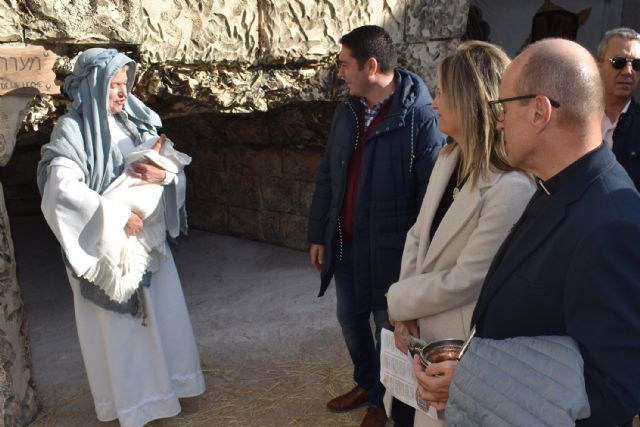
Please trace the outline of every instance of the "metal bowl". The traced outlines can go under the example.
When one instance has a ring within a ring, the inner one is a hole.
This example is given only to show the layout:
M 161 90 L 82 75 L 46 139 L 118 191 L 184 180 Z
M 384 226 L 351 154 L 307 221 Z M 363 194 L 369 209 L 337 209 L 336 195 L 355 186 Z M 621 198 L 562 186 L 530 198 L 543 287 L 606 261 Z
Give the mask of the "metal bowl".
M 464 340 L 452 339 L 442 339 L 430 343 L 421 350 L 420 355 L 421 363 L 426 367 L 432 363 L 436 363 L 451 360 L 457 360 L 460 352 L 464 344 Z

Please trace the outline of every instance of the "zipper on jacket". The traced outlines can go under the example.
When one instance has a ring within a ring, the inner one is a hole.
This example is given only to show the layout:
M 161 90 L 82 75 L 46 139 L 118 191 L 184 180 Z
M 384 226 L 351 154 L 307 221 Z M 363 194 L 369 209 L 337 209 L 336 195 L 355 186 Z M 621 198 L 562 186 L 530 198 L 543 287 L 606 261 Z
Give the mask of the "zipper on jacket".
M 354 110 L 352 104 L 351 106 L 351 102 L 347 102 L 347 104 L 353 115 L 355 120 L 356 128 L 356 136 L 354 142 L 354 151 L 358 150 L 357 149 L 359 137 L 359 129 L 360 131 L 359 124 L 359 119 L 357 114 Z
M 414 130 L 415 112 L 415 108 L 416 107 L 412 108 L 411 126 L 410 137 L 410 158 L 409 173 L 409 177 L 411 177 L 413 169 L 413 165 L 415 157 L 414 144 Z
M 338 244 L 338 257 L 339 261 L 343 261 L 343 248 L 344 242 L 340 214 L 339 210 L 337 217 Z M 350 102 L 345 102 L 348 106 L 354 117 L 356 126 L 356 136 L 354 142 L 354 152 L 357 150 L 359 137 L 359 121 L 358 116 L 354 110 Z M 344 198 L 344 193 L 346 185 L 346 178 L 342 189 L 342 193 L 341 197 Z M 344 160 L 342 160 L 342 165 L 344 164 Z
M 340 216 L 338 216 L 338 223 L 337 221 L 338 229 L 338 236 L 339 242 L 338 257 L 339 261 L 343 261 L 343 240 L 342 227 L 341 223 Z

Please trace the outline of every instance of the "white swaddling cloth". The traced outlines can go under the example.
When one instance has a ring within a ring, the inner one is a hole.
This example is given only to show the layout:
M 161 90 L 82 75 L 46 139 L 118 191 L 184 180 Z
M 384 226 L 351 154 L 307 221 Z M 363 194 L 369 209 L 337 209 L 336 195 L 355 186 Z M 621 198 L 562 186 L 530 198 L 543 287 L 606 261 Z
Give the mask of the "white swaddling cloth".
M 164 186 L 160 184 L 134 185 L 141 181 L 127 174 L 126 170 L 134 163 L 147 159 L 171 174 L 179 174 L 191 161 L 191 157 L 174 149 L 171 141 L 167 138 L 159 153 L 151 148 L 158 139 L 153 138 L 133 149 L 125 157 L 125 171 L 109 185 L 101 197 L 117 201 L 140 215 L 143 221 L 143 228 L 137 235 L 128 237 L 124 232 L 114 234 L 113 238 L 102 242 L 104 254 L 95 265 L 87 270 L 83 277 L 101 288 L 112 300 L 120 303 L 128 300 L 138 287 L 145 272 L 155 272 L 166 257 L 165 247 L 166 229 L 163 198 Z

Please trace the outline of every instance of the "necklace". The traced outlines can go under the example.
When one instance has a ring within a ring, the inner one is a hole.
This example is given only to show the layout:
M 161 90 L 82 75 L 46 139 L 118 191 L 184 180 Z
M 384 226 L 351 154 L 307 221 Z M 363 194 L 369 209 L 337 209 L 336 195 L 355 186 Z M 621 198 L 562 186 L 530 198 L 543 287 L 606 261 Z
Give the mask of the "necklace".
M 458 194 L 459 194 L 460 190 L 464 185 L 468 176 L 468 175 L 463 176 L 463 171 L 462 173 L 463 168 L 462 161 L 461 158 L 458 163 L 457 170 L 456 184 L 453 190 L 452 194 L 452 198 L 455 199 Z

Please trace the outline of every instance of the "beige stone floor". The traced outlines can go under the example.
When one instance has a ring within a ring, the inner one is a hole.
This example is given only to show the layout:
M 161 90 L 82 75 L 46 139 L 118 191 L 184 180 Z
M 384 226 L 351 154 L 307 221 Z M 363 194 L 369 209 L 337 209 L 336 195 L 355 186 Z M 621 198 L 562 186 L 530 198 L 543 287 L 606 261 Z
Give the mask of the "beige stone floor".
M 347 414 L 330 413 L 325 408 L 326 400 L 352 388 L 350 363 L 335 316 L 335 295 L 331 289 L 324 298 L 317 298 L 319 280 L 305 253 L 230 237 L 192 230 L 189 236 L 174 251 L 199 348 L 208 390 L 201 396 L 184 400 L 182 413 L 176 417 L 152 422 L 150 426 L 358 426 L 364 414 L 364 407 Z M 33 426 L 114 427 L 118 422 L 102 423 L 97 421 L 82 362 L 74 322 L 71 294 L 63 272 L 59 250 L 42 221 L 37 218 L 19 218 L 12 221 L 21 286 L 26 307 L 31 340 L 36 384 L 44 408 Z
M 326 401 L 352 387 L 350 362 L 335 316 L 335 296 L 332 286 L 325 297 L 317 298 L 318 277 L 309 266 L 306 253 L 194 230 L 174 251 L 201 356 L 207 387 L 203 395 L 182 401 L 183 411 L 178 416 L 149 423 L 152 427 L 267 427 L 275 426 L 332 427 L 359 426 L 365 410 L 361 407 L 349 413 L 337 414 L 325 410 Z M 101 423 L 96 420 L 76 335 L 71 296 L 63 271 L 58 248 L 39 218 L 12 219 L 20 281 L 27 311 L 37 390 L 44 407 L 33 427 L 118 427 L 118 422 Z M 640 427 L 637 418 L 633 427 Z

